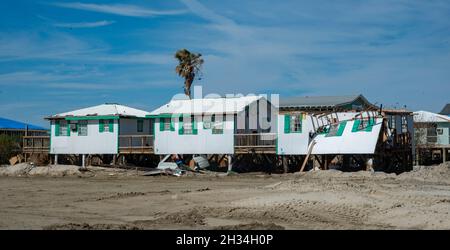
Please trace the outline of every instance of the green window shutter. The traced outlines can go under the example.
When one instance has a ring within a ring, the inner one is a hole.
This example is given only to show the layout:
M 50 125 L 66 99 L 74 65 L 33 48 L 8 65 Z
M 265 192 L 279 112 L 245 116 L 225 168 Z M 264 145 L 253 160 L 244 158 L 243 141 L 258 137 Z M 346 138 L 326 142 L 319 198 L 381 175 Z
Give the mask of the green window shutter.
M 159 118 L 159 127 L 160 131 L 164 131 L 164 126 L 165 118 Z
M 340 123 L 338 130 L 336 134 L 336 136 L 342 136 L 343 133 L 346 126 L 347 121 L 344 121 Z
M 102 133 L 104 132 L 104 121 L 105 120 L 101 119 L 99 121 L 99 132 Z
M 176 118 L 172 117 L 167 119 L 170 119 L 170 131 L 175 131 L 174 120 Z
M 373 125 L 374 127 L 375 122 L 374 118 L 370 118 L 369 123 L 368 121 L 368 126 L 366 127 L 365 131 L 369 132 L 372 131 Z
M 112 120 L 109 120 L 109 132 L 114 132 L 114 120 L 110 119 Z
M 70 125 L 71 125 L 69 121 L 67 121 L 67 136 L 70 136 L 71 129 Z
M 284 133 L 290 133 L 290 115 L 285 114 L 284 119 Z
M 183 117 L 180 117 L 179 120 L 179 131 L 178 129 L 179 135 L 183 135 L 184 133 L 183 121 Z
M 358 119 L 354 120 L 354 121 L 352 129 L 352 132 L 357 132 L 358 130 L 359 124 L 360 126 L 361 120 L 359 119 Z
M 199 134 L 198 133 L 197 123 L 195 117 L 193 117 L 192 120 L 193 134 L 195 135 Z
M 60 122 L 59 120 L 55 120 L 55 136 L 60 136 Z
M 300 127 L 298 133 L 302 133 L 303 121 L 303 114 L 300 114 L 299 120 L 300 124 Z

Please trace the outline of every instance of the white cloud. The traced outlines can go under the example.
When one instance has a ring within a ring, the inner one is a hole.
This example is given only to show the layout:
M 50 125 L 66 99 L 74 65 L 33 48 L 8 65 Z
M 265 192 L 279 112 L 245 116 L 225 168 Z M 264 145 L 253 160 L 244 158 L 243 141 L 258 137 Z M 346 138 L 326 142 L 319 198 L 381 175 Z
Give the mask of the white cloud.
M 185 10 L 155 10 L 134 5 L 118 4 L 95 4 L 91 3 L 69 2 L 57 2 L 55 3 L 50 3 L 51 5 L 64 8 L 76 9 L 81 10 L 111 14 L 124 16 L 139 17 L 146 17 L 163 16 L 178 15 L 182 14 L 186 12 Z
M 326 5 L 308 2 L 290 1 L 275 5 L 270 1 L 233 1 L 226 4 L 219 2 L 200 2 L 193 0 L 182 0 L 193 13 L 206 20 L 206 24 L 192 24 L 190 36 L 197 38 L 184 46 L 200 52 L 205 51 L 204 81 L 196 84 L 205 84 L 205 91 L 231 92 L 236 91 L 279 91 L 283 94 L 304 94 L 323 95 L 364 93 L 372 100 L 387 103 L 393 99 L 412 107 L 425 106 L 439 108 L 449 98 L 442 94 L 450 91 L 448 81 L 450 72 L 444 68 L 449 62 L 450 55 L 448 51 L 450 38 L 448 16 L 450 12 L 448 2 L 394 1 L 377 0 L 362 3 L 350 2 Z M 431 93 L 437 89 L 446 90 L 437 94 Z M 431 88 L 424 89 L 425 84 Z
M 0 33 L 0 62 L 24 60 L 33 60 L 40 59 L 57 61 L 74 62 L 112 64 L 145 64 L 166 65 L 173 62 L 172 55 L 161 53 L 139 52 L 110 53 L 110 46 L 100 41 L 85 41 L 64 33 L 56 32 L 34 32 L 4 33 Z
M 88 22 L 70 23 L 55 23 L 52 25 L 56 27 L 67 28 L 92 28 L 106 26 L 113 24 L 116 21 L 108 21 L 104 20 L 102 21 L 92 22 Z

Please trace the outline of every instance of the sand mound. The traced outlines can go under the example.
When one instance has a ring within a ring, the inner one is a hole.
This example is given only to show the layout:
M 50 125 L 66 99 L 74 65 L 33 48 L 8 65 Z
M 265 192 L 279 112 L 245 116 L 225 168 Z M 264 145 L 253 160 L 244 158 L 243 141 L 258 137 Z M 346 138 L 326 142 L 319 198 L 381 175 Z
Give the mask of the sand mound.
M 194 225 L 205 225 L 205 221 L 204 223 L 205 218 L 198 210 L 194 209 L 187 212 L 170 214 L 158 220 L 160 222 L 168 223 L 173 224 Z
M 76 223 L 67 223 L 65 224 L 56 224 L 44 227 L 43 229 L 46 230 L 137 230 L 142 229 L 134 225 L 124 224 L 92 224 L 84 223 L 80 224 Z
M 0 176 L 12 176 L 16 177 L 25 176 L 53 176 L 57 177 L 64 176 L 78 176 L 82 174 L 79 170 L 79 166 L 69 165 L 53 165 L 41 167 L 38 167 L 29 163 L 22 163 L 11 166 L 0 167 Z
M 403 173 L 397 176 L 398 179 L 403 180 L 414 180 L 427 182 L 450 183 L 450 162 L 449 162 L 438 165 L 428 166 L 415 166 L 412 171 Z
M 295 175 L 300 177 L 315 178 L 321 178 L 319 179 L 328 178 L 366 178 L 364 177 L 371 178 L 395 178 L 396 174 L 390 174 L 382 172 L 361 171 L 353 172 L 344 172 L 337 170 L 332 169 L 330 170 L 319 170 L 304 172 L 299 172 L 295 173 Z
M 218 226 L 212 229 L 219 230 L 282 230 L 286 229 L 282 226 L 278 225 L 274 223 L 267 223 L 254 222 L 246 224 L 228 225 Z

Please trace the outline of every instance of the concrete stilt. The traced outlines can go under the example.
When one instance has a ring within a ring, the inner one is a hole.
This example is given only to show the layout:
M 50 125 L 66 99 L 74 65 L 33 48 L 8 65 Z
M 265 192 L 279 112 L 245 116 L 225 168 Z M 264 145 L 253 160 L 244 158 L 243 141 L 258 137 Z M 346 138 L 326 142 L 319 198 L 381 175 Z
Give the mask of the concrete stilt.
M 85 154 L 82 154 L 82 168 L 86 168 L 85 161 Z
M 59 155 L 55 154 L 54 159 L 54 165 L 57 165 L 58 163 L 58 156 Z

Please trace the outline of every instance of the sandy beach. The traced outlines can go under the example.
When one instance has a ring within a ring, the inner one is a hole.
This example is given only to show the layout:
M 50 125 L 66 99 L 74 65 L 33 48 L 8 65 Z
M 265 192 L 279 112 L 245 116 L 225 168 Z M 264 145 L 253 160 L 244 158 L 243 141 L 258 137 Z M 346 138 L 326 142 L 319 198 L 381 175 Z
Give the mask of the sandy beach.
M 138 176 L 139 173 L 131 170 L 97 169 L 80 174 L 67 175 L 63 177 L 40 176 L 0 177 L 0 229 L 7 229 L 450 229 L 450 173 L 449 164 L 430 167 L 420 167 L 411 172 L 398 175 L 381 173 L 363 172 L 346 173 L 337 171 L 319 171 L 281 175 L 269 175 L 261 173 L 252 173 L 230 176 L 214 173 L 183 177 L 165 176 Z

